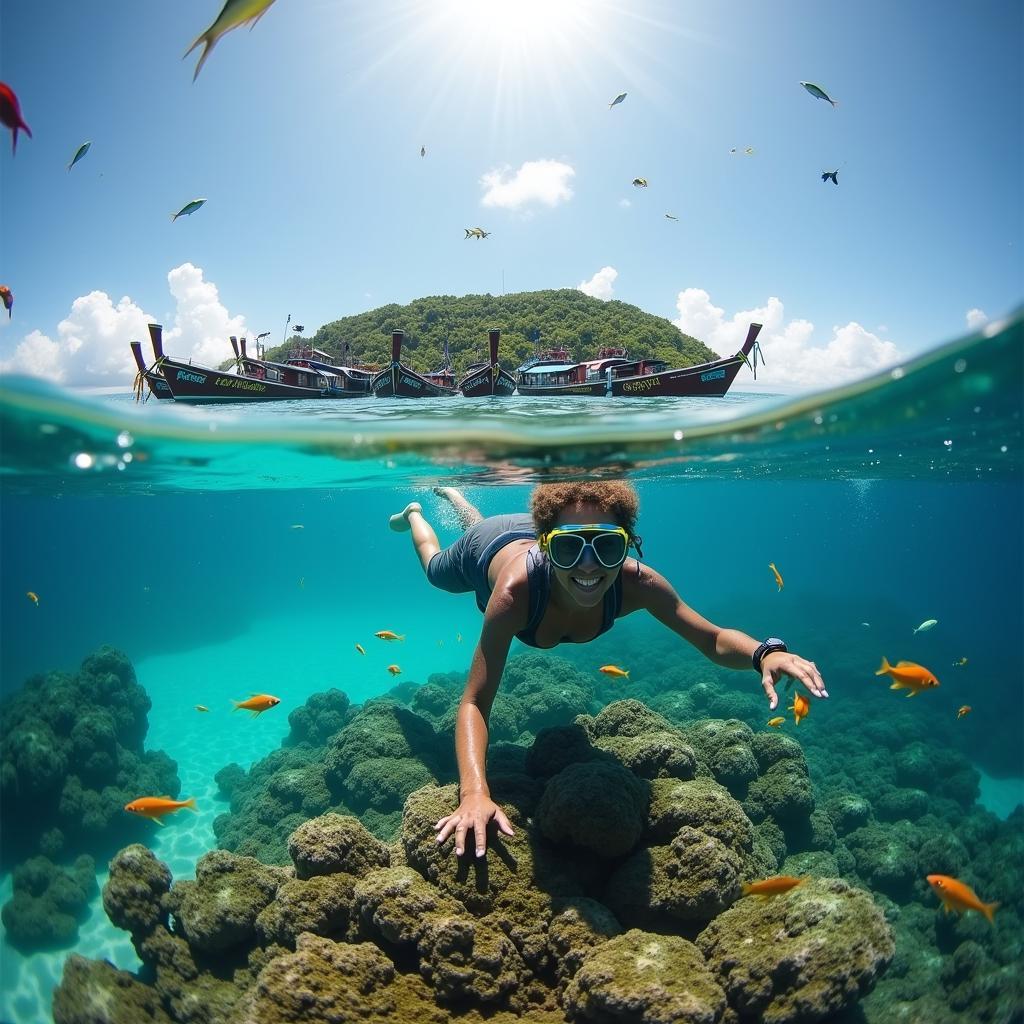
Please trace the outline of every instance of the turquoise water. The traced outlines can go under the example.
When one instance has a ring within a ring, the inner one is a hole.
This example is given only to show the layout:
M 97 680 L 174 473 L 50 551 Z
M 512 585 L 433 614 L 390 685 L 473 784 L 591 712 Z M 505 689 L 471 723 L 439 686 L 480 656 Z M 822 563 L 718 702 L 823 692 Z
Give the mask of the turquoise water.
M 471 597 L 430 590 L 404 537 L 387 530 L 387 516 L 415 498 L 448 544 L 458 536 L 457 523 L 431 487 L 457 483 L 485 515 L 526 510 L 533 483 L 588 474 L 633 481 L 640 495 L 645 559 L 671 580 L 684 600 L 714 622 L 760 636 L 776 634 L 820 666 L 831 694 L 800 727 L 814 776 L 826 772 L 829 730 L 845 737 L 882 721 L 968 759 L 980 771 L 980 802 L 1005 819 L 1022 797 L 1024 713 L 1024 564 L 1021 411 L 1023 328 L 1019 318 L 991 332 L 952 343 L 891 374 L 827 395 L 791 399 L 735 394 L 724 400 L 437 402 L 381 402 L 186 410 L 151 401 L 138 408 L 124 395 L 85 399 L 23 379 L 2 380 L 2 688 L 9 695 L 37 673 L 72 671 L 103 643 L 124 651 L 152 702 L 146 748 L 165 750 L 177 763 L 183 796 L 196 796 L 199 814 L 179 813 L 147 840 L 177 879 L 191 877 L 197 857 L 216 845 L 211 822 L 226 809 L 212 776 L 231 760 L 247 767 L 277 748 L 288 731 L 287 713 L 316 692 L 337 686 L 357 703 L 393 687 L 387 665 L 399 663 L 403 683 L 467 670 L 481 620 Z M 701 658 L 655 624 L 633 616 L 591 644 L 554 651 L 588 674 L 605 663 L 632 664 L 632 681 L 657 689 L 657 675 L 677 664 L 700 668 Z M 22 955 L 5 944 L 0 962 L 0 1021 L 43 1021 L 68 948 Z M 96 897 L 72 948 L 132 970 L 137 964 L 128 936 L 108 924 Z M 873 676 L 882 656 L 929 665 L 942 682 L 939 690 L 907 702 Z M 256 719 L 230 712 L 231 703 L 255 692 L 273 692 L 283 704 Z M 1019 906 L 1000 911 L 1003 940 L 1020 927 Z M 738 691 L 759 693 L 753 673 L 734 673 Z M 385 628 L 406 635 L 403 644 L 384 644 L 372 635 Z M 779 593 L 767 563 L 779 566 L 786 588 Z M 9 873 L 0 880 L 0 902 L 12 892 Z M 6 844 L 21 822 L 3 821 Z M 928 618 L 939 625 L 913 633 Z

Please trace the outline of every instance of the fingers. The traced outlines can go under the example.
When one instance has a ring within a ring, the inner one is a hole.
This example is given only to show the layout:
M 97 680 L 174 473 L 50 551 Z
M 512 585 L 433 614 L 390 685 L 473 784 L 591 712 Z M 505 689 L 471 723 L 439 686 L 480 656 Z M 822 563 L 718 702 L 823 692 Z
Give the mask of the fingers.
M 514 837 L 515 833 L 506 815 L 499 808 L 495 813 L 494 818 L 498 826 L 500 832 L 510 837 Z
M 772 676 L 767 672 L 762 679 L 762 685 L 767 697 L 769 701 L 769 710 L 773 710 L 777 707 L 778 701 L 778 697 L 773 682 Z
M 814 662 L 800 662 L 798 671 L 793 674 L 812 695 L 823 698 L 827 698 L 828 694 L 823 680 Z

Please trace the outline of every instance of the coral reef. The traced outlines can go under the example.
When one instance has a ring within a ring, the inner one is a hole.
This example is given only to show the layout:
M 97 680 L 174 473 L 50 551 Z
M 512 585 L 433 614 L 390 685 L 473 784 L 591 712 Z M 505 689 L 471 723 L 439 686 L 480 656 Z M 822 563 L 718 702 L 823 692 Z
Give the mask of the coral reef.
M 31 858 L 16 867 L 13 873 L 13 898 L 1 909 L 7 942 L 23 953 L 70 945 L 77 939 L 79 923 L 84 919 L 89 901 L 96 893 L 95 865 L 92 857 L 81 854 L 70 869 L 60 868 L 43 855 Z

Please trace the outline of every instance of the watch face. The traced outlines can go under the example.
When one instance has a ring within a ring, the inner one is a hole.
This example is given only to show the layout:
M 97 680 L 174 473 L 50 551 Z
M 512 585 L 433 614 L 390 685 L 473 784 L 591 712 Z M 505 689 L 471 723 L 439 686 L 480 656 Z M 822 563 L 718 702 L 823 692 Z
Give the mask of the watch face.
M 780 638 L 775 637 L 771 637 L 764 641 L 765 645 L 785 644 Z

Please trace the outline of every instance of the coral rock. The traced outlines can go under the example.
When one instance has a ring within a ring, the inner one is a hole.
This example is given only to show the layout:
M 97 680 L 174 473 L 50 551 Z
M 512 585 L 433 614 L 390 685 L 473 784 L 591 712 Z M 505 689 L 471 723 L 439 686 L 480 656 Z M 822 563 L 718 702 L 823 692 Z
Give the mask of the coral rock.
M 376 868 L 389 866 L 390 860 L 387 846 L 370 833 L 357 818 L 331 813 L 304 822 L 288 838 L 288 851 L 294 863 L 297 877 L 303 879 L 340 872 L 361 877 Z

